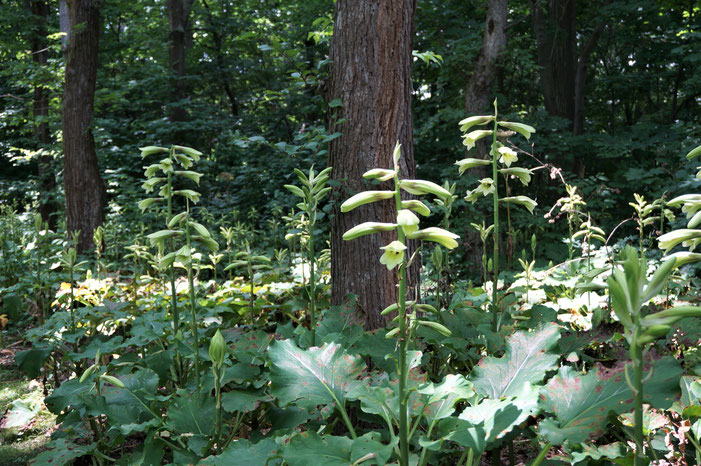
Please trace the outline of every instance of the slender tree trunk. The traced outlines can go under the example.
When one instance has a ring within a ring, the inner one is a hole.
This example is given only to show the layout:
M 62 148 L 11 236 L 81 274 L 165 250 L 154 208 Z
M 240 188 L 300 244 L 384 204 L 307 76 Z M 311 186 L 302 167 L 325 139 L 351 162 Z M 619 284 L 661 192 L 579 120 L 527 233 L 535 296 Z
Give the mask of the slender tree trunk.
M 332 304 L 341 304 L 349 293 L 357 294 L 361 315 L 368 330 L 385 326 L 387 320 L 379 314 L 383 308 L 396 301 L 396 273 L 379 264 L 380 248 L 397 238 L 395 233 L 369 235 L 354 241 L 343 241 L 342 236 L 345 231 L 365 221 L 396 222 L 393 200 L 373 203 L 343 214 L 337 209 L 341 202 L 353 194 L 368 188 L 361 175 L 372 167 L 391 168 L 393 148 L 398 140 L 402 145 L 401 176 L 414 178 L 415 172 L 412 134 L 411 91 L 412 40 L 415 1 L 397 0 L 338 0 L 336 4 L 333 40 L 330 55 L 333 64 L 330 70 L 328 100 L 340 99 L 343 107 L 331 108 L 330 131 L 339 131 L 344 134 L 330 143 L 329 163 L 333 168 L 333 178 L 341 184 L 332 192 L 336 207 L 332 220 L 331 259 Z M 418 285 L 418 260 L 409 271 L 411 286 Z
M 229 101 L 232 117 L 237 117 L 239 113 L 239 106 L 235 95 L 230 85 L 223 58 L 224 55 L 223 42 L 221 35 L 218 30 L 218 25 L 215 21 L 208 4 L 206 0 L 202 0 L 202 3 L 208 14 L 208 20 L 210 27 L 210 34 L 211 34 L 214 47 L 213 51 L 218 73 L 221 81 L 222 87 Z
M 540 73 L 540 78 L 546 110 L 550 115 L 560 116 L 574 122 L 574 95 L 577 54 L 576 41 L 576 0 L 549 0 L 547 15 L 541 8 L 536 0 L 531 0 L 532 14 L 537 45 L 538 62 L 541 68 Z
M 97 157 L 91 128 L 98 61 L 98 44 L 100 32 L 99 17 L 100 0 L 68 0 L 70 23 L 70 40 L 68 44 L 63 102 L 64 185 L 66 201 L 67 227 L 69 232 L 81 230 L 79 249 L 84 250 L 91 248 L 93 231 L 104 220 L 105 184 L 99 173 Z
M 43 221 L 48 223 L 50 229 L 55 230 L 57 221 L 56 214 L 58 210 L 56 199 L 56 181 L 52 163 L 53 158 L 48 152 L 52 142 L 48 120 L 49 114 L 49 92 L 41 82 L 35 82 L 33 102 L 34 132 L 40 154 L 38 158 L 38 174 L 39 212 Z M 47 66 L 48 52 L 46 39 L 47 33 L 46 21 L 49 15 L 49 4 L 43 0 L 26 0 L 26 6 L 33 16 L 36 23 L 36 29 L 32 35 L 31 44 L 32 57 L 36 66 L 40 67 Z M 41 77 L 41 72 L 36 74 Z
M 467 82 L 465 92 L 465 111 L 467 115 L 491 113 L 489 98 L 497 75 L 499 56 L 506 46 L 506 25 L 508 0 L 490 0 L 487 7 L 487 13 L 481 51 L 473 67 Z M 479 233 L 471 228 L 461 233 L 467 249 L 467 255 L 473 275 L 481 276 L 482 259 L 482 246 Z M 486 158 L 487 154 L 486 142 L 480 141 L 477 146 L 478 158 Z M 477 167 L 471 171 L 480 179 L 487 176 L 487 167 Z
M 187 93 L 186 84 L 184 80 L 186 59 L 185 57 L 186 41 L 186 32 L 189 14 L 194 0 L 167 0 L 167 6 L 169 26 L 169 64 L 171 72 L 171 84 L 173 95 L 173 103 L 170 111 L 169 118 L 171 122 L 181 122 L 185 121 L 187 117 L 187 112 L 183 101 L 187 98 Z

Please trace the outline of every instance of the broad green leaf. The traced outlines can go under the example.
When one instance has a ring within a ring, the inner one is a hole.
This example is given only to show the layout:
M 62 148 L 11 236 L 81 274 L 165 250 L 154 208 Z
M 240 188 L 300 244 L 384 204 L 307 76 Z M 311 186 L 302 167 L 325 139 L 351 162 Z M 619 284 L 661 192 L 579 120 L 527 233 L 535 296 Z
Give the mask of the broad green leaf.
M 48 445 L 48 449 L 34 458 L 30 464 L 33 466 L 59 466 L 73 464 L 73 460 L 86 455 L 93 451 L 96 445 L 94 442 L 87 445 L 79 445 L 62 438 L 54 440 Z
M 609 411 L 618 414 L 632 410 L 633 395 L 624 378 L 623 370 L 609 371 L 599 368 L 584 374 L 574 371 L 571 367 L 565 366 L 541 390 L 539 403 L 542 409 L 554 414 L 555 418 L 546 418 L 539 424 L 539 434 L 553 444 L 562 444 L 566 442 L 573 444 L 584 442 L 603 433 L 608 422 Z M 644 386 L 644 400 L 652 406 L 659 409 L 667 409 L 678 395 L 681 370 L 679 363 L 672 358 L 666 357 L 655 362 L 653 376 Z
M 52 352 L 51 348 L 34 348 L 29 350 L 15 353 L 15 364 L 26 373 L 29 378 L 32 379 L 38 377 L 45 362 Z
M 474 449 L 476 453 L 485 451 L 491 443 L 503 437 L 537 411 L 537 389 L 526 383 L 520 387 L 516 397 L 509 397 L 502 399 L 486 399 L 477 405 L 468 407 L 457 417 L 450 417 L 439 422 L 437 435 L 466 447 Z
M 292 340 L 275 341 L 268 350 L 268 355 L 271 361 L 271 377 L 272 385 L 271 392 L 279 401 L 282 406 L 293 404 L 312 411 L 318 405 L 344 404 L 347 392 L 365 367 L 361 358 L 346 354 L 338 344 L 333 343 L 304 350 L 298 348 Z
M 428 395 L 427 405 L 424 411 L 428 423 L 436 420 L 448 417 L 453 414 L 455 404 L 458 402 L 468 400 L 475 397 L 475 393 L 470 382 L 462 375 L 449 374 L 445 378 L 443 382 L 437 385 L 432 383 L 425 387 L 420 388 L 418 392 L 422 394 Z
M 247 439 L 239 439 L 234 441 L 220 454 L 216 456 L 211 456 L 199 462 L 198 465 L 207 466 L 229 466 L 238 464 L 254 466 L 263 465 L 279 464 L 280 460 L 271 458 L 277 454 L 279 446 L 274 438 L 266 438 L 254 444 Z
M 576 464 L 587 461 L 588 458 L 595 461 L 605 459 L 610 460 L 614 460 L 625 457 L 631 454 L 630 449 L 624 444 L 620 442 L 615 442 L 615 443 L 604 445 L 589 444 L 585 443 L 581 444 L 582 451 L 576 451 L 572 452 L 572 464 Z M 632 459 L 631 461 L 623 464 L 632 464 Z
M 192 395 L 183 390 L 179 390 L 177 394 L 173 399 L 167 413 L 167 422 L 175 432 L 199 434 L 208 436 L 213 434 L 215 425 L 216 415 L 215 398 L 203 392 L 198 392 Z
M 262 389 L 258 390 L 234 390 L 228 391 L 222 394 L 222 406 L 225 411 L 230 412 L 240 412 L 242 413 L 254 411 L 263 402 L 271 401 L 272 397 L 266 395 Z
M 487 357 L 480 361 L 471 374 L 470 379 L 473 383 L 475 391 L 482 396 L 493 399 L 498 399 L 505 396 L 515 396 L 520 390 L 524 383 L 538 384 L 542 381 L 547 371 L 554 369 L 560 356 L 547 352 L 556 345 L 560 336 L 558 325 L 552 324 L 546 324 L 540 326 L 531 332 L 521 331 L 514 333 L 507 341 L 506 354 L 501 358 Z
M 392 453 L 392 446 L 386 446 L 380 443 L 378 433 L 368 433 L 354 440 L 346 437 L 328 436 L 321 437 L 313 431 L 296 434 L 284 448 L 282 455 L 286 462 L 291 466 L 306 466 L 313 465 L 336 466 L 348 466 L 370 453 L 374 453 L 375 457 L 361 463 L 365 465 L 385 465 Z
M 23 400 L 19 399 L 12 402 L 9 410 L 5 415 L 2 425 L 2 428 L 10 428 L 23 427 L 33 420 L 40 411 L 40 405 L 38 402 L 30 400 Z

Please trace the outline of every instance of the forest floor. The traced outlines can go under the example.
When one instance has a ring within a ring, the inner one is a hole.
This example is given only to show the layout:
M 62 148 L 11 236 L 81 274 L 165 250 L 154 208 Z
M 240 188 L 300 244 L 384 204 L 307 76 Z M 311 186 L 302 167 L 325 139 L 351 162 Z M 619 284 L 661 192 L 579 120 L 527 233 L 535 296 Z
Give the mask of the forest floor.
M 28 379 L 24 373 L 15 365 L 14 358 L 16 352 L 22 350 L 25 343 L 21 338 L 13 339 L 6 337 L 5 345 L 0 350 L 0 408 L 2 415 L 0 422 L 0 466 L 23 466 L 28 464 L 30 460 L 44 450 L 55 427 L 55 416 L 48 412 L 44 404 L 44 395 L 41 381 Z M 25 424 L 17 427 L 7 427 L 9 417 L 14 403 L 19 401 L 23 402 L 15 406 L 20 409 L 25 406 L 30 407 L 25 413 L 27 418 L 32 416 Z

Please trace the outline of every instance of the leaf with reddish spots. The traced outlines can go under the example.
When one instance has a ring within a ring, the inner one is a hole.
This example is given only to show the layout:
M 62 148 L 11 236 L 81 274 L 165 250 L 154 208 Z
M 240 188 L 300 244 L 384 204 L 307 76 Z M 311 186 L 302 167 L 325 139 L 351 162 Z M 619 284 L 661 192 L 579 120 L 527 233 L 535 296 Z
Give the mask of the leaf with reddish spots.
M 473 382 L 475 391 L 482 396 L 493 399 L 498 399 L 502 397 L 515 396 L 521 389 L 524 383 L 536 384 L 542 381 L 547 371 L 554 369 L 560 356 L 547 352 L 556 345 L 560 335 L 558 326 L 554 324 L 544 324 L 531 332 L 523 331 L 516 332 L 508 339 L 506 353 L 502 358 L 488 357 L 482 359 L 472 373 L 469 379 Z
M 604 433 L 608 420 L 609 411 L 618 414 L 632 410 L 633 394 L 624 379 L 622 369 L 614 370 L 597 369 L 585 374 L 577 372 L 570 367 L 562 367 L 559 371 L 541 390 L 539 404 L 543 410 L 555 414 L 554 418 L 547 418 L 540 422 L 539 434 L 553 444 L 577 444 Z M 669 356 L 655 362 L 653 377 L 645 384 L 643 394 L 645 402 L 656 408 L 663 409 L 669 408 L 679 393 L 679 378 L 682 370 L 678 362 Z
M 241 329 L 233 329 L 229 332 L 225 332 L 225 340 L 232 341 L 232 351 L 237 361 L 247 364 L 263 365 L 266 359 L 265 354 L 273 336 L 261 330 L 253 331 L 245 331 Z
M 298 348 L 292 340 L 275 341 L 268 349 L 268 356 L 271 362 L 271 394 L 277 398 L 282 406 L 293 404 L 304 409 L 313 410 L 319 405 L 333 405 L 337 400 L 341 405 L 345 403 L 347 393 L 355 388 L 361 382 L 357 380 L 365 368 L 365 365 L 360 357 L 347 355 L 338 344 L 333 343 L 304 350 Z

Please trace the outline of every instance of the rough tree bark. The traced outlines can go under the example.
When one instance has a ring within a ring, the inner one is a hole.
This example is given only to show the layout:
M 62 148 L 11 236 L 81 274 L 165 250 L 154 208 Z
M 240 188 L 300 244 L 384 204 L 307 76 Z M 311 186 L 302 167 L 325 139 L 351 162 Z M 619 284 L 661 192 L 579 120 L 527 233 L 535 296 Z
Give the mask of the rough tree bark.
M 412 44 L 415 1 L 397 0 L 338 0 L 336 4 L 333 39 L 330 54 L 332 62 L 328 80 L 328 100 L 339 98 L 344 106 L 330 110 L 330 130 L 342 132 L 342 136 L 330 142 L 329 165 L 333 167 L 332 178 L 342 184 L 332 192 L 336 207 L 332 220 L 331 258 L 332 304 L 341 304 L 349 292 L 358 295 L 359 312 L 368 330 L 385 326 L 387 320 L 379 313 L 396 299 L 396 273 L 379 264 L 380 248 L 396 238 L 396 233 L 370 235 L 354 241 L 343 241 L 342 236 L 348 229 L 365 221 L 396 222 L 392 200 L 373 203 L 343 214 L 338 210 L 340 203 L 354 193 L 368 189 L 361 175 L 371 167 L 392 168 L 392 151 L 398 140 L 402 145 L 401 176 L 413 178 L 415 174 L 412 134 L 411 89 Z M 409 270 L 410 283 L 416 285 L 419 277 L 416 268 Z
M 489 98 L 497 73 L 499 56 L 506 46 L 506 24 L 508 12 L 507 8 L 508 0 L 490 0 L 488 3 L 482 47 L 466 83 L 465 94 L 465 107 L 466 116 L 491 113 Z M 472 228 L 461 233 L 467 249 L 467 257 L 471 265 L 472 274 L 479 276 L 482 264 L 482 247 L 479 233 Z M 477 146 L 478 152 L 478 158 L 487 158 L 487 143 L 481 141 Z M 471 171 L 480 179 L 487 176 L 486 167 L 477 167 Z
M 92 245 L 93 230 L 104 220 L 105 184 L 100 175 L 93 137 L 90 127 L 93 116 L 93 108 L 98 62 L 98 47 L 100 31 L 99 22 L 99 0 L 69 0 L 70 38 L 67 48 L 63 105 L 64 186 L 66 202 L 67 228 L 69 232 L 80 230 L 79 250 L 88 250 Z
M 185 67 L 186 31 L 190 12 L 194 0 L 167 0 L 167 5 L 169 28 L 169 64 L 172 75 L 171 78 L 171 83 L 173 94 L 173 104 L 170 111 L 169 118 L 171 122 L 182 122 L 186 120 L 187 116 L 187 112 L 183 102 L 187 96 L 186 84 L 184 80 L 185 72 Z
M 39 81 L 35 83 L 33 98 L 34 131 L 39 152 L 38 163 L 38 174 L 39 212 L 43 222 L 47 222 L 50 229 L 55 230 L 57 222 L 56 213 L 58 209 L 56 198 L 56 181 L 52 163 L 53 157 L 48 153 L 52 140 L 48 121 L 49 113 L 49 90 Z M 48 57 L 47 39 L 47 29 L 46 25 L 49 14 L 49 4 L 43 0 L 26 0 L 25 5 L 33 16 L 36 27 L 31 36 L 31 49 L 33 60 L 36 66 L 41 67 L 46 66 Z M 41 77 L 41 72 L 36 74 Z

